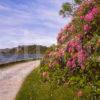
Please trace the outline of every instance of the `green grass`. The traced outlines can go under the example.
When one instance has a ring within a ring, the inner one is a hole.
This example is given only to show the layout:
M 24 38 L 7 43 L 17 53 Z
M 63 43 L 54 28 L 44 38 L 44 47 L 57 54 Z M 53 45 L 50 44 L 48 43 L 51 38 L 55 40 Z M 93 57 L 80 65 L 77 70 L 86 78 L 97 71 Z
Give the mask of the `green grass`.
M 66 84 L 62 85 L 59 86 L 53 83 L 51 84 L 48 82 L 43 82 L 41 79 L 40 71 L 38 70 L 40 70 L 39 66 L 38 68 L 31 72 L 31 74 L 27 77 L 22 85 L 22 86 L 16 97 L 16 100 L 100 100 L 100 99 L 97 99 L 100 97 L 98 97 L 94 99 L 92 98 L 95 98 L 88 95 L 89 90 L 86 90 L 86 94 L 83 95 L 83 97 L 77 97 L 76 94 L 77 90 L 79 90 L 79 89 L 70 87 L 69 88 Z
M 46 83 L 42 82 L 40 78 L 41 78 L 39 72 L 39 68 L 38 68 L 34 70 L 25 80 L 21 88 L 16 97 L 16 100 L 74 100 L 74 92 L 73 94 L 72 90 L 68 89 L 68 87 L 66 85 L 58 87 L 52 88 L 51 89 L 52 85 L 50 83 Z M 56 87 L 56 84 L 52 84 L 55 85 Z

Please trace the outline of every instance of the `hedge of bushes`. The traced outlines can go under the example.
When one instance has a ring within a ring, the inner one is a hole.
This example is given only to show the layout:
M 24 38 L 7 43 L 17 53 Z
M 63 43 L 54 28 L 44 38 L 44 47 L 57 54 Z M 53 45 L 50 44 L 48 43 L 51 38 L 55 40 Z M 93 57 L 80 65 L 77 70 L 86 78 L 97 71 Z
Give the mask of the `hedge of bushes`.
M 81 4 L 75 12 L 72 20 L 68 25 L 65 25 L 63 29 L 62 28 L 59 34 L 58 33 L 57 42 L 58 42 L 56 46 L 55 46 L 50 50 L 47 53 L 43 59 L 41 63 L 41 77 L 43 82 L 50 82 L 55 84 L 55 86 L 58 86 L 66 84 L 68 87 L 73 88 L 73 90 L 77 91 L 77 96 L 82 96 L 98 98 L 100 97 L 100 53 L 100 1 L 98 0 L 85 0 L 85 1 L 81 3 Z

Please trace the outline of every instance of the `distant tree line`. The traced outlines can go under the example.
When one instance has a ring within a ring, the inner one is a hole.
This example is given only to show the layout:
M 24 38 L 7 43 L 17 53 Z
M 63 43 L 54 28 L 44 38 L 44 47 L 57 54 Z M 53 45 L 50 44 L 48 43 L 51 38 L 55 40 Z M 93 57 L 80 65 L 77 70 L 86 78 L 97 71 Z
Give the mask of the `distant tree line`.
M 20 54 L 18 55 L 23 54 L 33 54 L 37 53 L 44 54 L 46 52 L 47 48 L 46 46 L 38 45 L 22 45 L 24 46 L 20 46 L 12 48 L 1 49 L 0 52 L 0 54 L 7 55 L 9 55 Z

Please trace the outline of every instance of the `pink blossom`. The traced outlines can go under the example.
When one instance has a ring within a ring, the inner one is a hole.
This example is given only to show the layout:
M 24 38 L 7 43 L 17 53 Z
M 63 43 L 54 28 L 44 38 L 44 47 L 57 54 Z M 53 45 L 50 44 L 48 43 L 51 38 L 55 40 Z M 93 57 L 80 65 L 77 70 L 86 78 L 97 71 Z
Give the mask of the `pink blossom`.
M 67 66 L 70 68 L 75 68 L 76 66 L 76 62 L 75 64 L 76 60 L 77 59 L 72 59 L 74 58 L 70 59 L 67 61 Z
M 81 49 L 79 52 L 74 54 L 72 58 L 70 58 L 67 62 L 67 66 L 70 68 L 74 68 L 78 66 L 80 66 L 82 68 L 87 57 L 88 57 L 86 51 Z M 77 61 L 77 65 L 76 63 Z
M 98 12 L 98 10 L 95 6 L 91 11 L 87 12 L 89 13 L 85 15 L 84 20 L 88 22 L 89 22 L 93 21 L 95 16 Z
M 69 47 L 68 50 L 69 54 L 70 53 L 73 51 L 72 47 Z
M 67 61 L 67 66 L 72 66 L 72 64 L 70 60 Z
M 78 51 L 82 49 L 81 43 L 78 41 L 72 40 L 68 42 L 67 47 L 68 52 L 70 53 L 74 50 L 77 50 Z
M 80 44 L 78 44 L 76 48 L 77 51 L 80 51 L 82 49 L 82 45 Z
M 74 31 L 74 27 L 75 26 L 71 25 L 68 27 L 68 31 L 73 32 Z
M 87 23 L 85 26 L 84 24 L 84 31 L 88 32 L 91 28 L 91 25 L 90 27 Z
M 80 16 L 81 19 L 84 19 L 84 16 Z
M 83 50 L 82 50 L 79 52 L 78 53 L 77 57 L 78 55 L 78 62 L 81 67 L 83 66 L 83 64 L 87 57 L 87 53 Z
M 91 12 L 87 14 L 84 18 L 85 21 L 89 22 L 93 21 L 94 17 L 93 12 L 92 14 Z
M 57 53 L 59 57 L 64 56 L 64 49 L 60 49 Z
M 91 12 L 92 12 L 93 16 L 94 15 L 98 13 L 98 8 L 94 7 Z
M 72 68 L 75 68 L 76 66 L 76 62 L 75 64 L 76 60 L 74 58 L 72 61 Z

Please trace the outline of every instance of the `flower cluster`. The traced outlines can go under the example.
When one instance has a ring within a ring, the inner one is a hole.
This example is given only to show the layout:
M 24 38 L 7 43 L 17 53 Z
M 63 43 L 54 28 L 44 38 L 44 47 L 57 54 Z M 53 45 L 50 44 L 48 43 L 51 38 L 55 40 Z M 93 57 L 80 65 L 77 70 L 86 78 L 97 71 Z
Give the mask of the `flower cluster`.
M 80 51 L 82 48 L 82 47 L 81 43 L 74 40 L 72 40 L 68 42 L 67 45 L 67 49 L 69 53 L 76 51 Z
M 97 0 L 86 0 L 86 1 L 82 3 L 82 4 L 76 12 L 75 17 L 74 16 L 72 22 L 65 26 L 58 35 L 57 40 L 58 43 L 56 47 L 55 45 L 55 49 L 52 50 L 52 52 L 49 52 L 47 58 L 45 58 L 45 66 L 48 66 L 49 72 L 52 71 L 52 74 L 56 72 L 56 70 L 61 69 L 62 72 L 62 69 L 71 69 L 71 73 L 72 72 L 76 71 L 77 72 L 78 67 L 80 70 L 85 68 L 88 65 L 86 65 L 89 60 L 96 50 L 97 46 L 99 47 L 100 45 L 100 40 L 97 39 L 99 33 L 100 35 L 100 27 L 99 29 L 100 23 L 100 6 L 99 8 L 97 4 Z M 47 77 L 48 75 L 44 69 L 43 77 Z M 68 70 L 69 71 L 70 73 L 70 70 Z M 55 77 L 55 74 L 54 75 Z
M 69 35 L 62 32 L 60 33 L 59 33 L 57 38 L 57 42 L 60 44 L 64 43 L 65 39 L 66 41 Z
M 84 18 L 84 19 L 86 22 L 90 22 L 94 20 L 95 17 L 98 13 L 98 8 L 95 7 L 87 13 Z
M 67 51 L 68 54 L 69 52 L 70 57 L 64 62 L 66 62 L 66 66 L 70 67 L 71 68 L 81 67 L 82 69 L 82 65 L 83 67 L 86 60 L 89 56 L 88 47 L 86 48 L 85 44 L 83 43 L 85 43 L 85 39 L 87 39 L 87 37 L 91 37 L 89 33 L 88 36 L 85 35 L 86 33 L 91 31 L 92 27 L 91 25 L 92 21 L 94 21 L 99 12 L 99 8 L 96 6 L 95 5 L 95 1 L 93 0 L 87 0 L 87 1 L 82 3 L 82 4 L 77 11 L 77 13 L 80 13 L 80 15 L 78 15 L 84 22 L 83 24 L 83 21 L 80 27 L 80 29 L 84 28 L 82 29 L 85 31 L 82 31 L 81 29 L 80 33 L 78 33 L 73 36 L 73 33 L 78 32 L 78 28 L 77 30 L 75 26 L 76 25 L 75 21 L 73 21 L 74 20 L 76 19 L 73 19 L 72 22 L 67 25 L 65 25 L 65 26 L 58 35 L 57 39 L 58 43 L 58 45 L 61 45 L 61 47 L 62 48 L 59 48 L 55 51 L 49 54 L 49 58 L 53 58 L 50 63 L 49 65 L 51 66 L 55 66 L 56 64 L 60 64 L 61 58 L 62 58 L 66 59 L 64 58 Z M 63 45 L 65 45 L 65 47 L 62 46 Z M 86 9 L 84 10 L 84 7 Z M 87 12 L 83 12 L 85 11 L 86 11 Z
M 84 11 L 84 8 L 88 8 L 92 6 L 93 2 L 93 0 L 89 1 L 90 0 L 87 0 L 81 4 L 78 8 L 76 12 L 75 12 L 77 16 L 79 16 L 83 15 Z
M 84 25 L 84 30 L 85 32 L 89 32 L 91 28 L 92 27 L 87 24 Z
M 72 87 L 72 85 L 77 88 L 76 96 L 81 97 L 82 97 L 86 94 L 88 89 L 91 89 L 89 93 L 91 94 L 92 96 L 91 91 L 95 91 L 93 92 L 93 96 L 95 92 L 96 93 L 98 94 L 98 92 L 96 89 L 99 85 L 99 66 L 97 57 L 100 53 L 100 13 L 99 0 L 84 0 L 82 3 L 75 12 L 75 13 L 71 22 L 62 29 L 58 35 L 57 40 L 58 43 L 53 48 L 51 47 L 50 51 L 46 55 L 43 61 L 42 60 L 43 63 L 41 67 L 41 75 L 45 81 L 51 81 L 59 85 L 63 84 Z M 84 88 L 86 91 L 86 93 L 83 93 Z M 96 88 L 93 87 L 95 86 Z M 95 72 L 95 76 L 94 74 Z M 79 86 L 79 90 L 78 88 Z M 82 91 L 81 89 L 82 87 Z
M 81 40 L 83 39 L 82 35 L 78 35 L 76 36 L 77 42 L 76 40 L 72 40 L 67 43 L 67 49 L 68 53 L 72 54 L 71 55 L 71 59 L 70 57 L 67 62 L 67 66 L 71 68 L 74 68 L 79 66 L 82 67 L 85 61 L 85 60 L 88 56 L 88 54 L 84 49 L 82 45 Z
M 80 50 L 82 51 L 79 51 L 77 55 L 78 59 L 78 63 L 80 67 L 81 66 L 82 67 L 84 63 L 85 60 L 87 59 L 88 55 L 86 51 L 84 50 Z
M 66 30 L 69 32 L 73 32 L 75 29 L 74 25 L 72 24 L 68 24 L 70 25 L 66 26 Z
M 81 16 L 80 17 L 80 18 L 85 20 L 86 22 L 90 22 L 94 20 L 94 19 L 97 15 L 99 11 L 100 10 L 96 7 L 94 7 L 84 16 L 85 15 Z
M 91 10 L 90 9 L 86 15 L 84 15 L 80 16 L 81 19 L 88 23 L 92 22 L 95 18 L 97 15 L 98 17 L 99 12 L 99 8 L 94 6 Z M 90 31 L 91 27 L 89 24 L 85 24 L 84 27 L 84 31 L 86 32 Z

